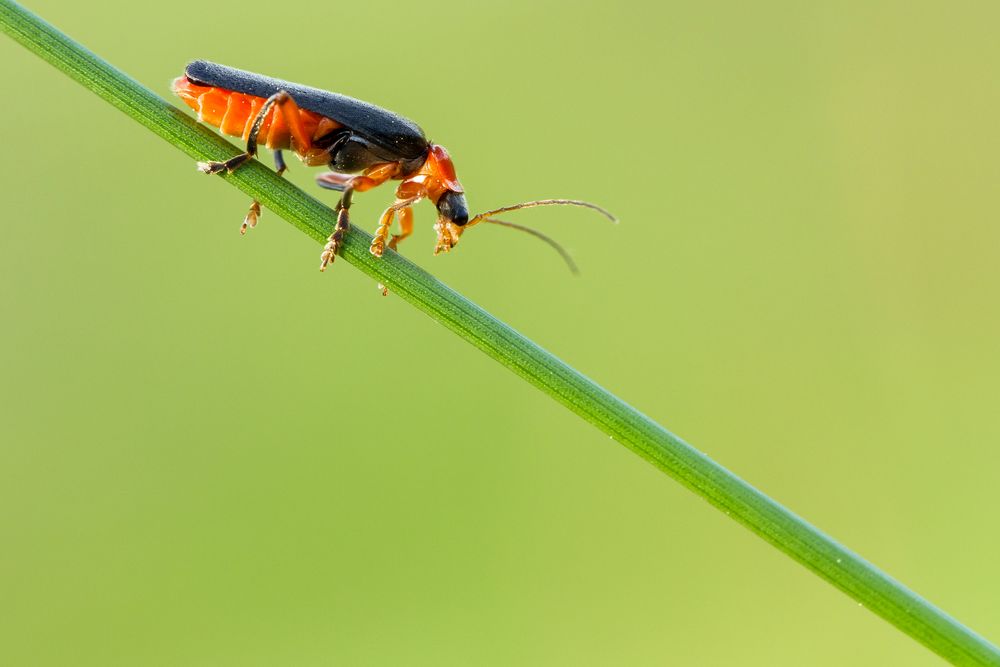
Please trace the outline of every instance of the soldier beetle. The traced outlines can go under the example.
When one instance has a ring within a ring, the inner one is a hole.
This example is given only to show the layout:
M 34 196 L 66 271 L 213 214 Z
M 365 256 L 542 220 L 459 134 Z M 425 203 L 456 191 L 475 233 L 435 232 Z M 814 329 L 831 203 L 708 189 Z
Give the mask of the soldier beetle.
M 185 75 L 174 80 L 173 91 L 198 114 L 199 120 L 217 127 L 224 134 L 242 137 L 246 142 L 246 151 L 224 162 L 200 162 L 197 167 L 207 174 L 231 172 L 256 156 L 260 144 L 274 151 L 275 165 L 279 175 L 287 169 L 281 150 L 291 149 L 308 166 L 326 166 L 331 170 L 317 177 L 319 186 L 342 192 L 336 207 L 337 222 L 321 255 L 320 271 L 333 262 L 349 225 L 349 211 L 354 193 L 367 191 L 391 180 L 399 180 L 395 202 L 383 212 L 369 251 L 380 258 L 387 246 L 395 251 L 399 243 L 413 232 L 413 204 L 427 198 L 437 207 L 435 254 L 452 250 L 465 230 L 479 223 L 492 223 L 530 233 L 555 248 L 575 273 L 576 268 L 567 252 L 549 237 L 536 230 L 495 218 L 500 214 L 537 206 L 568 205 L 592 208 L 616 223 L 615 216 L 597 205 L 573 199 L 545 199 L 496 208 L 471 217 L 450 156 L 442 146 L 428 141 L 418 125 L 395 113 L 351 97 L 200 60 L 187 65 Z M 241 233 L 255 226 L 261 213 L 260 204 L 254 200 L 242 224 Z M 389 236 L 391 225 L 398 217 L 400 233 Z

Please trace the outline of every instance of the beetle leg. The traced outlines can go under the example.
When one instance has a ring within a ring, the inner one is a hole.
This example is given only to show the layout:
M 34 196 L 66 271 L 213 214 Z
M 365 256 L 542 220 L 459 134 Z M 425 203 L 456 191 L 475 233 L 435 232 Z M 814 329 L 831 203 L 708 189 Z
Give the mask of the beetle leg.
M 335 172 L 327 172 L 316 176 L 316 183 L 323 188 L 343 192 L 353 177 L 349 175 L 342 174 Z
M 244 235 L 248 228 L 255 228 L 261 214 L 261 204 L 255 199 L 254 199 L 244 219 L 240 229 L 240 234 Z M 283 156 L 280 150 L 274 150 L 274 159 L 277 175 L 281 177 L 287 169 Z
M 336 255 L 343 241 L 344 236 L 349 228 L 349 211 L 354 190 L 352 184 L 348 184 L 345 188 L 342 196 L 335 209 L 337 216 L 337 221 L 333 233 L 328 237 L 328 241 L 321 254 L 320 272 L 324 271 L 335 259 Z
M 274 162 L 276 170 L 277 175 L 282 176 L 287 169 L 283 154 L 281 150 L 274 150 L 273 153 Z
M 261 214 L 261 204 L 255 199 L 254 199 L 244 219 L 240 229 L 240 234 L 244 235 L 248 228 L 255 228 Z M 274 159 L 277 175 L 281 177 L 287 169 L 283 156 L 279 149 L 274 152 Z
M 421 200 L 422 196 L 415 196 L 410 198 L 399 200 L 385 210 L 380 220 L 380 224 L 376 231 L 370 246 L 370 253 L 376 257 L 381 257 L 384 252 L 385 246 L 390 233 L 390 228 L 398 210 L 400 214 L 400 224 L 403 225 L 404 211 L 408 214 L 409 231 L 403 230 L 403 237 L 407 236 L 412 230 L 412 212 L 409 207 Z M 393 241 L 389 245 L 394 249 L 397 241 L 395 236 Z
M 396 251 L 399 243 L 412 234 L 413 228 L 413 210 L 409 207 L 404 207 L 399 210 L 398 215 L 400 229 L 400 233 L 392 236 L 389 242 L 388 247 Z
M 413 211 L 410 205 L 404 205 L 398 209 L 398 215 L 400 230 L 400 234 L 393 234 L 387 246 L 394 251 L 397 251 L 398 243 L 412 234 L 413 228 Z M 383 296 L 388 296 L 389 291 L 387 286 L 379 282 L 378 287 L 381 291 Z M 419 201 L 419 198 L 413 198 L 412 203 Z M 373 240 L 373 248 L 375 244 L 375 240 Z M 379 232 L 383 229 L 380 227 Z M 391 206 L 387 213 L 391 210 Z
M 380 223 L 372 239 L 369 250 L 372 255 L 376 257 L 381 257 L 384 252 L 386 238 L 388 237 L 390 228 L 395 216 L 397 209 L 390 205 L 383 213 L 380 219 Z
M 245 234 L 248 228 L 255 228 L 261 214 L 261 204 L 255 199 L 254 199 L 242 224 L 240 230 L 241 235 Z M 274 150 L 274 159 L 277 175 L 281 177 L 287 169 L 281 150 Z
M 342 244 L 343 236 L 349 228 L 349 209 L 351 205 L 353 193 L 357 191 L 362 192 L 378 186 L 390 179 L 398 173 L 399 167 L 398 163 L 383 163 L 366 170 L 365 174 L 345 179 L 338 174 L 326 174 L 316 179 L 320 184 L 327 188 L 331 183 L 338 188 L 343 187 L 343 194 L 335 209 L 337 213 L 337 222 L 335 228 L 321 254 L 321 261 L 320 270 L 324 271 L 328 265 L 334 261 L 337 252 Z
M 335 209 L 337 213 L 337 222 L 333 233 L 328 237 L 328 241 L 321 255 L 321 263 L 320 270 L 324 271 L 328 265 L 334 261 L 337 252 L 342 244 L 343 236 L 349 228 L 349 210 L 355 190 L 361 192 L 377 187 L 398 173 L 398 163 L 388 163 L 368 169 L 365 174 L 351 178 L 345 182 L 342 196 Z M 327 179 L 334 182 L 339 182 L 343 180 L 335 177 Z M 409 204 L 402 203 L 396 209 Z
M 251 204 L 247 213 L 240 227 L 240 234 L 245 235 L 248 228 L 255 228 L 261 214 L 261 205 L 255 198 Z
M 208 174 L 217 174 L 225 170 L 230 173 L 234 171 L 257 154 L 257 138 L 265 120 L 272 107 L 284 97 L 288 98 L 287 94 L 282 91 L 268 98 L 262 106 L 254 120 L 249 133 L 245 152 L 230 159 L 222 162 L 217 161 L 201 162 L 197 163 L 199 169 Z
M 254 120 L 248 135 L 246 151 L 224 162 L 198 162 L 198 168 L 207 174 L 216 174 L 223 171 L 232 172 L 257 155 L 258 148 L 257 141 L 266 119 L 271 110 L 276 106 L 275 113 L 281 113 L 292 139 L 296 151 L 305 154 L 313 150 L 311 139 L 304 129 L 298 107 L 289 94 L 280 90 L 266 100 Z M 261 213 L 261 204 L 254 199 L 241 226 L 240 233 L 245 234 L 248 228 L 255 227 Z M 277 173 L 280 177 L 287 168 L 280 150 L 276 150 L 274 156 Z M 272 128 L 274 124 L 272 115 Z

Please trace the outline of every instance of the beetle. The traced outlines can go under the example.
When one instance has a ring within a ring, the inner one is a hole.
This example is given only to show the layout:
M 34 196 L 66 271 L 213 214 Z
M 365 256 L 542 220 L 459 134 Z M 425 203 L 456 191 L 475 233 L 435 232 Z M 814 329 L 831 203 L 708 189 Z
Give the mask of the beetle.
M 349 226 L 349 211 L 354 193 L 369 190 L 391 180 L 399 180 L 395 202 L 384 211 L 370 246 L 370 254 L 381 258 L 386 247 L 396 250 L 399 243 L 413 232 L 413 205 L 426 197 L 437 207 L 435 255 L 452 249 L 466 229 L 482 221 L 525 231 L 553 246 L 575 272 L 573 261 L 557 243 L 537 230 L 493 218 L 498 214 L 536 206 L 569 205 L 592 208 L 615 222 L 614 216 L 596 204 L 570 199 L 548 199 L 521 203 L 484 212 L 470 218 L 463 187 L 458 180 L 452 160 L 444 146 L 428 141 L 422 129 L 413 121 L 375 105 L 343 95 L 202 60 L 188 63 L 184 75 L 173 81 L 173 91 L 198 114 L 198 119 L 218 128 L 224 134 L 243 137 L 246 151 L 226 161 L 198 162 L 198 169 L 208 174 L 232 172 L 256 156 L 259 144 L 273 150 L 278 175 L 287 170 L 282 151 L 290 148 L 308 166 L 328 166 L 330 171 L 317 177 L 319 186 L 342 192 L 336 207 L 336 224 L 321 254 L 320 271 L 333 262 Z M 260 203 L 254 200 L 241 226 L 241 234 L 256 225 L 261 213 Z M 398 216 L 400 233 L 390 236 L 391 225 Z

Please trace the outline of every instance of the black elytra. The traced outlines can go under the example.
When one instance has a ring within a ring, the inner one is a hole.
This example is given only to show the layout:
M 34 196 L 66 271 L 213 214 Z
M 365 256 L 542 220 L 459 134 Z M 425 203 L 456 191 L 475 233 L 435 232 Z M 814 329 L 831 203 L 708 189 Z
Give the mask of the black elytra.
M 415 160 L 426 156 L 430 145 L 421 128 L 414 122 L 398 114 L 372 104 L 344 95 L 198 59 L 187 65 L 185 75 L 193 82 L 266 99 L 281 91 L 287 92 L 298 106 L 331 119 L 350 129 L 353 134 L 363 139 L 378 158 L 390 162 Z

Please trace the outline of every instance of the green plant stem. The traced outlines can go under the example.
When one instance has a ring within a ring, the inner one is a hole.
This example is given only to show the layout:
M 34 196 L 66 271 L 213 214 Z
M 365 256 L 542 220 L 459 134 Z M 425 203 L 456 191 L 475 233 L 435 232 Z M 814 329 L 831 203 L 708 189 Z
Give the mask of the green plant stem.
M 353 227 L 342 249 L 343 258 L 433 318 L 563 404 L 800 563 L 944 658 L 960 664 L 1000 665 L 1000 649 L 739 478 L 627 404 L 392 251 L 379 260 L 368 253 L 371 236 Z M 232 145 L 11 0 L 0 0 L 0 25 L 8 35 L 196 160 L 223 160 L 235 154 Z M 325 242 L 334 220 L 330 209 L 256 161 L 224 178 L 319 242 Z

